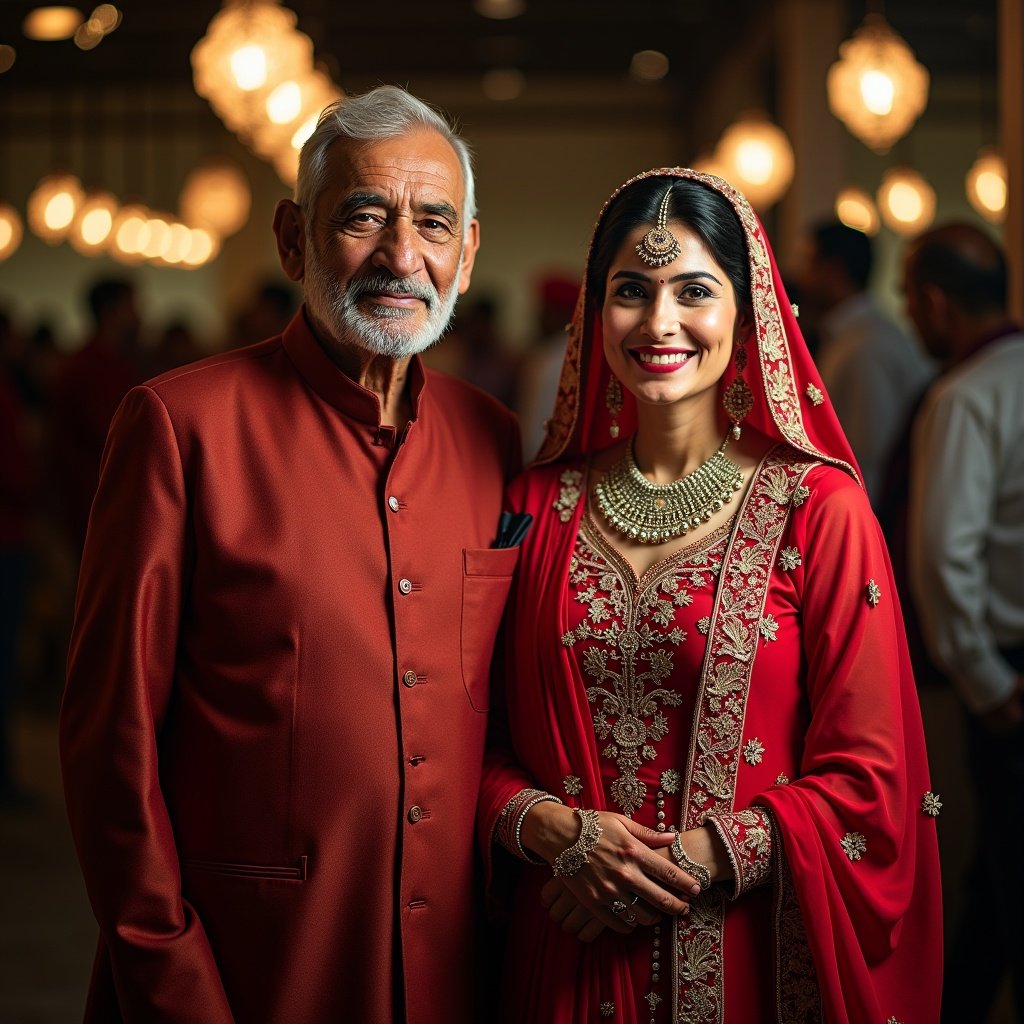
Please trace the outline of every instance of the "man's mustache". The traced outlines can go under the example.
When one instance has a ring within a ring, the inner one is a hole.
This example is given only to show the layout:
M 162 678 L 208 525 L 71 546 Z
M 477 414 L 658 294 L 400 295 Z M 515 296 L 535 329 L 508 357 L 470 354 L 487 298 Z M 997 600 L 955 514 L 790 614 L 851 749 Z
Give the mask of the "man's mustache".
M 349 302 L 354 303 L 365 295 L 386 292 L 397 295 L 406 295 L 420 299 L 431 309 L 440 300 L 437 291 L 428 283 L 409 278 L 397 278 L 390 275 L 380 274 L 357 279 L 350 282 L 347 289 Z

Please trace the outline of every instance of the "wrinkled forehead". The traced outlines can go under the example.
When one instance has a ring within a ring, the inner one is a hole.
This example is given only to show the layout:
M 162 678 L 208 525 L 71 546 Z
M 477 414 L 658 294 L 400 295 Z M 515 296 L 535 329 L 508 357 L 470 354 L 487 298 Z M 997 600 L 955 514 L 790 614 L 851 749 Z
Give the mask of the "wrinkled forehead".
M 432 129 L 423 127 L 393 138 L 371 141 L 338 139 L 328 149 L 326 185 L 318 201 L 318 213 L 326 212 L 354 193 L 378 195 L 391 207 L 402 208 L 424 203 L 446 203 L 461 213 L 464 200 L 464 185 L 461 165 L 454 149 L 447 139 Z

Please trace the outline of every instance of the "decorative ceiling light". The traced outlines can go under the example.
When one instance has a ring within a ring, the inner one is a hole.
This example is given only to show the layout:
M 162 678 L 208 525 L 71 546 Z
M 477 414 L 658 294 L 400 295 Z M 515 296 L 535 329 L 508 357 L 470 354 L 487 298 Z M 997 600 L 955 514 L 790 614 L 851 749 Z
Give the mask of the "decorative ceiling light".
M 80 206 L 68 236 L 68 240 L 77 251 L 85 255 L 95 255 L 107 248 L 110 242 L 119 205 L 115 197 L 108 192 L 94 191 L 87 195 Z
M 172 266 L 177 266 L 183 263 L 190 253 L 192 246 L 192 237 L 191 230 L 188 225 L 179 221 L 170 224 L 170 234 L 169 243 L 163 255 L 163 262 Z
M 879 14 L 870 14 L 849 40 L 839 46 L 840 59 L 830 67 L 827 77 L 827 92 L 830 109 L 852 134 L 878 153 L 883 154 L 912 127 L 927 105 L 929 82 L 928 70 L 916 61 L 913 51 Z
M 474 0 L 474 9 L 484 17 L 501 20 L 510 19 L 521 15 L 525 10 L 525 0 Z
M 109 250 L 113 256 L 122 262 L 133 263 L 139 262 L 144 258 L 143 253 L 149 242 L 150 231 L 149 226 L 150 211 L 143 205 L 136 203 L 124 205 L 115 220 L 112 230 L 112 242 Z
M 179 197 L 179 213 L 190 224 L 204 227 L 223 237 L 236 233 L 248 220 L 251 208 L 251 190 L 247 179 L 236 164 L 223 158 L 217 158 L 204 162 L 190 172 L 186 179 Z
M 23 228 L 21 219 L 14 207 L 7 203 L 0 203 L 0 261 L 7 260 L 18 248 L 23 236 Z
M 897 167 L 888 171 L 883 178 L 877 197 L 882 219 L 891 230 L 902 235 L 914 235 L 927 228 L 935 217 L 936 197 L 934 190 L 919 173 L 908 167 Z
M 57 244 L 67 236 L 83 198 L 83 191 L 78 178 L 70 174 L 56 173 L 43 178 L 29 197 L 27 207 L 27 216 L 30 228 L 39 237 L 50 244 Z
M 219 243 L 216 237 L 207 230 L 200 228 L 194 228 L 190 230 L 191 244 L 189 252 L 182 262 L 187 266 L 193 268 L 206 264 L 216 256 L 219 250 Z
M 251 145 L 258 154 L 272 161 L 289 147 L 299 148 L 315 127 L 323 109 L 342 95 L 327 75 L 316 70 L 283 82 L 268 95 L 265 102 L 266 119 L 252 134 Z
M 121 11 L 114 4 L 105 3 L 95 7 L 90 19 L 96 23 L 105 35 L 110 34 L 120 26 L 122 19 Z
M 266 118 L 265 104 L 267 98 L 281 83 L 308 72 L 312 68 L 313 50 L 311 39 L 295 29 L 296 14 L 272 0 L 228 0 L 227 5 L 210 21 L 205 35 L 191 51 L 195 91 L 210 103 L 216 113 L 232 131 L 248 137 Z
M 141 253 L 146 259 L 156 261 L 161 260 L 170 247 L 172 239 L 171 230 L 171 224 L 173 220 L 168 214 L 152 214 L 147 222 L 148 236 Z
M 23 34 L 28 38 L 38 41 L 57 41 L 72 38 L 84 19 L 82 12 L 76 8 L 68 6 L 46 6 L 35 8 L 26 15 L 22 25 Z
M 14 48 L 6 44 L 0 44 L 0 74 L 7 72 L 13 67 L 16 59 L 16 52 Z
M 643 50 L 634 54 L 631 60 L 630 69 L 631 76 L 638 81 L 651 82 L 663 79 L 668 73 L 670 66 L 669 58 L 662 52 L 655 50 Z
M 716 149 L 714 158 L 725 172 L 722 176 L 743 192 L 754 207 L 760 209 L 768 208 L 780 199 L 793 180 L 794 160 L 792 148 L 785 133 L 760 112 L 746 115 L 724 132 Z
M 968 199 L 974 209 L 989 222 L 1000 225 L 1005 220 L 1007 201 L 1007 169 L 1005 160 L 994 148 L 987 148 L 982 150 L 967 174 L 965 180 L 965 188 Z
M 835 212 L 838 219 L 844 224 L 872 237 L 878 232 L 880 224 L 878 210 L 868 193 L 858 188 L 848 187 L 840 191 L 835 201 Z

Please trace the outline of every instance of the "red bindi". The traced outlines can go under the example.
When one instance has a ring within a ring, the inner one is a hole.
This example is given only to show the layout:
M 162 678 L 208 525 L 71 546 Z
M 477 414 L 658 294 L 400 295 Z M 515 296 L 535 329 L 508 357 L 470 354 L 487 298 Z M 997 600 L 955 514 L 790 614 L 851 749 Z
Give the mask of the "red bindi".
M 659 278 L 659 283 L 663 285 L 665 284 L 665 279 L 661 278 Z

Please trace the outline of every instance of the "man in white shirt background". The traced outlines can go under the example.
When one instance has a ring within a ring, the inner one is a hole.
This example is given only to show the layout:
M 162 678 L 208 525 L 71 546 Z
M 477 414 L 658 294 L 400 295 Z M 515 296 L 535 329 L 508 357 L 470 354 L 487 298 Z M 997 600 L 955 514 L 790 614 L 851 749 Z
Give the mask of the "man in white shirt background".
M 910 244 L 904 264 L 904 287 L 908 312 L 929 352 L 946 366 L 928 393 L 914 426 L 908 533 L 910 583 L 929 652 L 951 681 L 964 705 L 967 731 L 967 762 L 976 818 L 974 858 L 967 879 L 964 908 L 948 951 L 942 1021 L 984 1020 L 1007 971 L 1012 975 L 1018 1020 L 1024 1013 L 1024 878 L 1017 865 L 1024 843 L 1024 333 L 1006 314 L 1006 261 L 997 244 L 984 232 L 970 224 L 950 224 L 929 231 Z
M 886 465 L 893 445 L 904 428 L 913 405 L 920 396 L 934 370 L 920 346 L 881 307 L 867 290 L 873 263 L 872 241 L 863 233 L 836 221 L 820 223 L 810 231 L 796 282 L 801 303 L 817 326 L 818 346 L 814 357 L 823 381 L 859 463 L 871 504 L 877 508 Z

